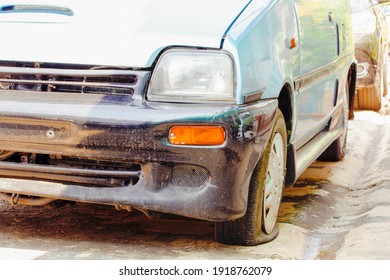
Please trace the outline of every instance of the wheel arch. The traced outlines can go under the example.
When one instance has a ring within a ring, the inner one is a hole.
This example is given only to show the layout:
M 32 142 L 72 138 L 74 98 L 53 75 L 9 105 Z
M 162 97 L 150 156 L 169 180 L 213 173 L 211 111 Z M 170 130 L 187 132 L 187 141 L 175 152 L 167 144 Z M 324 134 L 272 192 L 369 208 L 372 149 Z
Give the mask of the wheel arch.
M 289 84 L 285 84 L 282 89 L 278 97 L 278 107 L 282 113 L 284 117 L 285 120 L 288 139 L 289 141 L 292 132 L 293 126 L 293 108 L 292 103 L 293 105 L 292 98 L 292 89 L 290 85 Z
M 295 167 L 295 150 L 293 145 L 291 142 L 291 138 L 293 134 L 294 118 L 294 106 L 293 108 L 294 101 L 293 94 L 293 89 L 290 84 L 286 83 L 282 88 L 278 97 L 278 108 L 283 114 L 286 126 L 287 136 L 287 152 L 286 175 L 286 185 L 294 181 L 296 176 Z
M 348 83 L 349 81 L 348 88 L 349 86 L 348 91 L 349 102 L 348 106 L 349 112 L 348 118 L 353 120 L 354 116 L 354 102 L 356 89 L 357 75 L 357 63 L 355 62 L 351 64 L 348 74 Z

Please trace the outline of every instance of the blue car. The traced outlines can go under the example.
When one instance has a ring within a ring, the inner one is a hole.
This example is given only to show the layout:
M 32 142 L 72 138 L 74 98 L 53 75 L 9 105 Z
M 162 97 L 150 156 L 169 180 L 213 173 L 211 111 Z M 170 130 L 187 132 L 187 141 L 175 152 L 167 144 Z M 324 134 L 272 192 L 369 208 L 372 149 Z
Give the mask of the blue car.
M 3 39 L 0 48 L 0 198 L 13 204 L 44 205 L 60 200 L 111 205 L 117 209 L 138 210 L 151 217 L 162 214 L 172 214 L 215 222 L 217 241 L 227 244 L 255 245 L 273 240 L 278 234 L 277 219 L 284 186 L 293 184 L 304 170 L 316 159 L 335 161 L 344 158 L 350 109 L 353 105 L 356 77 L 356 68 L 349 0 L 216 0 L 210 1 L 154 0 L 13 1 L 0 2 L 0 26 Z

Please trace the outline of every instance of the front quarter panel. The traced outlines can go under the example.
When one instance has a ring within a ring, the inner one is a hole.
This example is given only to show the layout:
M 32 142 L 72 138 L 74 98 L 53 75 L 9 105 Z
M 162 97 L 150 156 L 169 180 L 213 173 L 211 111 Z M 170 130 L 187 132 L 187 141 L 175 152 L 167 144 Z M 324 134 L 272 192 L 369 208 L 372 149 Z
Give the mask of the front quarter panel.
M 233 49 L 237 57 L 239 71 L 238 75 L 241 82 L 241 102 L 245 102 L 246 99 L 251 96 L 256 96 L 264 98 L 277 98 L 283 85 L 287 82 L 292 86 L 293 81 L 292 77 L 299 75 L 300 70 L 299 65 L 299 48 L 289 46 L 292 39 L 298 45 L 298 33 L 293 1 L 252 1 L 236 23 L 232 27 L 229 31 L 225 41 L 224 48 L 229 50 Z

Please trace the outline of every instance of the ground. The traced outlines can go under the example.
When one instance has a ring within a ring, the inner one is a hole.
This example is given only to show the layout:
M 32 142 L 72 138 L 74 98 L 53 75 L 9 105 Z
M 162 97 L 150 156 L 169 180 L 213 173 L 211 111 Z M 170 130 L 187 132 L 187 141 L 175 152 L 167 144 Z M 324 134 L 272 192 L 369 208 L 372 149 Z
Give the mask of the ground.
M 285 189 L 279 220 L 280 233 L 276 240 L 269 243 L 252 247 L 227 246 L 215 242 L 213 238 L 214 232 L 213 223 L 187 219 L 161 219 L 151 220 L 136 212 L 115 211 L 113 207 L 81 204 L 70 204 L 57 208 L 13 206 L 0 201 L 0 259 L 53 259 L 57 260 L 72 259 L 185 259 L 303 259 L 307 260 L 318 259 L 390 259 L 390 132 L 390 108 L 386 104 L 380 112 L 361 111 L 355 114 L 355 120 L 349 122 L 347 154 L 344 160 L 336 163 L 314 162 L 294 186 Z

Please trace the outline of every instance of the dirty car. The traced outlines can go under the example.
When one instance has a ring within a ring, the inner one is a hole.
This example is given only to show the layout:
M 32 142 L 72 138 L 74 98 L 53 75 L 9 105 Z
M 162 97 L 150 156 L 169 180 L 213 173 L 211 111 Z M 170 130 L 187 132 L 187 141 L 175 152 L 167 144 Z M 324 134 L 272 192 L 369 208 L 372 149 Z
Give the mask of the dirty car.
M 47 1 L 1 1 L 0 6 L 0 24 L 3 39 L 0 49 L 0 197 L 13 204 L 44 205 L 58 200 L 111 205 L 118 209 L 139 210 L 151 217 L 161 213 L 178 215 L 215 222 L 216 240 L 227 244 L 254 245 L 272 240 L 278 235 L 277 218 L 284 186 L 293 184 L 302 172 L 318 157 L 324 160 L 339 160 L 344 158 L 348 123 L 348 111 L 356 77 L 353 38 L 348 1 L 312 0 L 287 0 L 283 1 L 249 0 L 182 1 L 177 0 Z

